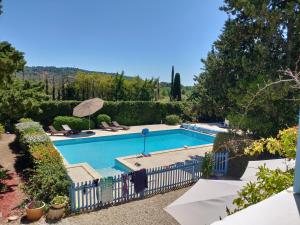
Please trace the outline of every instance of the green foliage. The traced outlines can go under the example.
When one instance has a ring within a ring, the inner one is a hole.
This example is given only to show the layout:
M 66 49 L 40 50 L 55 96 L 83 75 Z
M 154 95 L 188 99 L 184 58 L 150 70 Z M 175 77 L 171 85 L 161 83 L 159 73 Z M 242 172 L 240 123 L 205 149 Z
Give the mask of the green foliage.
M 34 114 L 32 114 L 32 118 L 37 121 L 40 121 L 42 124 L 47 126 L 51 124 L 56 116 L 72 116 L 74 107 L 76 107 L 79 103 L 80 105 L 80 101 L 44 101 L 39 104 L 40 111 Z
M 175 114 L 179 116 L 185 120 L 191 120 L 191 103 L 187 102 L 181 102 L 163 103 L 159 102 L 139 101 L 126 101 L 114 102 L 106 101 L 102 109 L 98 112 L 93 115 L 93 118 L 96 118 L 98 114 L 106 114 L 110 116 L 112 120 L 116 120 L 120 123 L 128 125 L 156 124 L 158 124 L 164 121 L 165 117 L 170 114 Z M 73 112 L 73 108 L 81 102 L 78 101 L 49 101 L 40 103 L 41 112 L 35 115 L 31 114 L 33 119 L 39 121 L 46 126 L 50 125 L 56 116 L 71 116 Z
M 251 182 L 246 185 L 239 193 L 239 197 L 232 202 L 237 206 L 237 211 L 245 208 L 251 205 L 259 202 L 267 198 L 288 188 L 293 185 L 294 175 L 294 170 L 292 169 L 288 170 L 285 172 L 278 169 L 276 170 L 271 170 L 264 167 L 260 167 L 257 176 L 257 182 Z M 255 141 L 249 146 L 245 149 L 245 153 L 249 155 L 253 155 L 262 154 L 263 152 L 267 152 L 271 154 L 277 154 L 283 157 L 291 159 L 295 159 L 296 155 L 297 127 L 293 127 L 279 131 L 276 138 L 271 137 L 266 139 L 262 138 L 259 140 Z
M 0 167 L 0 193 L 7 191 L 7 186 L 4 182 L 4 180 L 8 179 L 8 177 L 9 177 L 7 173 L 8 171 Z
M 180 75 L 181 74 L 177 73 L 175 75 L 173 87 L 173 99 L 179 101 L 181 101 L 181 86 Z
M 62 163 L 55 163 L 51 162 L 51 163 L 45 162 L 47 163 L 43 163 L 37 164 L 30 177 L 28 181 L 24 187 L 27 194 L 36 200 L 40 200 L 49 203 L 55 196 L 60 195 L 68 195 L 68 188 L 70 184 L 70 180 L 69 179 L 65 168 Z
M 33 168 L 28 168 L 29 176 L 25 185 L 23 186 L 26 193 L 31 199 L 43 201 L 49 203 L 56 195 L 68 195 L 68 187 L 70 183 L 66 170 L 63 164 L 63 161 L 58 151 L 54 147 L 48 136 L 44 131 L 40 124 L 36 122 L 23 122 L 15 125 L 17 136 L 20 146 L 31 156 L 30 160 L 33 164 Z
M 1 121 L 7 124 L 11 124 L 17 122 L 21 118 L 26 117 L 30 117 L 36 113 L 40 112 L 39 103 L 44 100 L 50 99 L 44 94 L 43 90 L 43 86 L 39 83 L 32 82 L 28 81 L 23 81 L 19 79 L 14 79 L 8 84 L 0 87 L 0 115 Z
M 213 174 L 214 164 L 214 160 L 213 153 L 211 152 L 206 152 L 203 159 L 202 166 L 202 175 L 204 178 L 208 178 L 212 176 Z
M 21 118 L 21 120 L 20 118 L 18 122 L 21 123 L 28 122 L 32 122 L 34 121 L 30 118 Z
M 179 116 L 175 115 L 168 115 L 167 117 L 166 115 L 165 122 L 167 125 L 176 125 L 182 122 L 181 121 L 181 120 Z
M 228 151 L 229 155 L 228 164 L 228 171 L 227 175 L 236 178 L 240 178 L 243 174 L 247 166 L 249 160 L 253 160 L 255 158 L 244 154 L 244 149 L 249 146 L 252 142 L 252 139 L 246 136 L 241 136 L 235 133 L 218 133 L 214 141 L 213 148 L 213 152 L 219 152 Z
M 185 109 L 190 107 L 188 103 L 170 103 L 148 102 L 106 102 L 100 112 L 110 115 L 112 119 L 117 121 L 120 123 L 128 125 L 156 124 L 161 123 L 165 118 L 169 114 L 174 114 L 178 115 L 184 119 L 188 120 L 188 115 L 184 114 L 189 111 Z
M 251 182 L 242 188 L 238 193 L 238 197 L 233 202 L 237 207 L 236 211 L 246 208 L 251 205 L 255 204 L 263 200 L 292 186 L 293 184 L 294 170 L 289 170 L 285 172 L 278 169 L 274 170 L 271 170 L 265 167 L 260 167 L 257 176 L 257 182 Z
M 0 125 L 0 138 L 1 140 L 1 136 L 5 133 L 5 129 L 3 125 L 1 123 Z
M 81 118 L 68 116 L 58 116 L 54 118 L 53 125 L 56 128 L 54 129 L 60 130 L 62 129 L 62 125 L 66 125 L 65 124 L 69 125 L 71 129 L 78 130 L 88 130 L 89 128 L 89 120 L 85 118 Z M 91 119 L 90 124 L 91 129 L 94 129 L 95 127 L 95 123 Z
M 111 117 L 106 114 L 100 114 L 98 115 L 96 121 L 97 119 L 97 124 L 98 126 L 102 123 L 100 122 L 107 122 L 109 125 L 111 122 Z
M 63 163 L 60 153 L 56 150 L 52 143 L 48 142 L 44 142 L 46 143 L 37 143 L 33 145 L 28 149 L 30 153 L 34 159 L 37 163 L 41 162 L 54 163 Z
M 5 85 L 7 83 L 11 82 L 12 78 L 12 75 L 16 72 L 23 70 L 25 63 L 26 63 L 24 59 L 23 53 L 18 51 L 13 47 L 12 47 L 10 43 L 6 42 L 0 42 L 0 83 L 1 85 Z M 0 15 L 1 13 L 1 1 L 0 3 Z
M 277 154 L 284 158 L 295 159 L 296 155 L 296 151 L 297 133 L 297 127 L 293 127 L 279 131 L 279 133 L 276 138 L 271 137 L 267 138 L 263 138 L 252 143 L 249 147 L 245 149 L 245 153 L 251 155 L 260 154 L 266 151 L 272 154 Z
M 126 78 L 123 72 L 121 74 L 117 74 L 113 76 L 105 74 L 97 73 L 79 73 L 76 75 L 74 83 L 69 85 L 73 88 L 72 92 L 76 93 L 72 97 L 72 99 L 81 100 L 90 99 L 88 98 L 97 97 L 101 98 L 105 100 L 125 101 L 133 101 L 137 100 L 148 101 L 154 100 L 158 98 L 157 94 L 158 92 L 158 79 L 143 80 L 137 76 L 130 79 Z
M 68 197 L 64 196 L 56 196 L 52 199 L 51 204 L 60 205 L 66 204 L 68 201 L 69 200 Z
M 204 70 L 199 76 L 195 77 L 195 85 L 191 99 L 196 100 L 198 107 L 206 114 L 229 119 L 231 125 L 245 131 L 250 130 L 254 135 L 265 137 L 276 134 L 277 130 L 296 124 L 298 101 L 286 101 L 286 99 L 298 99 L 300 95 L 299 90 L 290 87 L 288 83 L 284 82 L 269 87 L 252 101 L 256 93 L 268 83 L 279 80 L 282 75 L 278 71 L 289 68 L 293 71 L 300 54 L 300 39 L 296 38 L 300 30 L 299 4 L 295 1 L 288 1 L 264 0 L 258 1 L 226 0 L 222 8 L 229 16 L 222 33 L 214 44 L 211 51 L 203 62 Z

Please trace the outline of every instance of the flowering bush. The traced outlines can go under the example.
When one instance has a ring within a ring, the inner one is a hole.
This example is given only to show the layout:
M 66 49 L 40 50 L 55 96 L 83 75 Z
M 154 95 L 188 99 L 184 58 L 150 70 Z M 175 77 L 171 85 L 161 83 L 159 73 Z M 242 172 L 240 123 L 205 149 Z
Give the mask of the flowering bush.
M 25 144 L 27 146 L 32 146 L 36 144 L 47 143 L 51 142 L 50 141 L 49 136 L 47 134 L 38 132 L 39 133 L 32 133 L 34 134 L 28 133 L 27 135 L 27 133 L 21 136 L 21 139 L 24 145 Z
M 24 187 L 25 192 L 29 195 L 29 198 L 49 203 L 55 196 L 60 195 L 68 195 L 68 188 L 70 181 L 68 177 L 67 172 L 63 164 L 63 161 L 59 153 L 55 148 L 47 135 L 40 124 L 36 122 L 31 121 L 16 124 L 15 127 L 17 132 L 18 138 L 20 144 L 26 152 L 30 155 L 34 166 L 30 169 L 29 177 L 26 184 Z
M 20 122 L 22 123 L 17 123 L 15 126 L 16 130 L 19 134 L 27 132 L 32 132 L 36 131 L 35 132 L 39 131 L 44 132 L 44 131 L 41 125 L 37 122 Z

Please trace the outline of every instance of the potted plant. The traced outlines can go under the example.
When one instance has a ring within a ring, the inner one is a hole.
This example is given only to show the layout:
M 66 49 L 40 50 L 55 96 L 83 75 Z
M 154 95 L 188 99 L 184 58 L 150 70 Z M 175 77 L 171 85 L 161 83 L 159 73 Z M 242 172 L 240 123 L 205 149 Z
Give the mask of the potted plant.
M 41 201 L 31 201 L 30 203 L 25 206 L 26 212 L 26 216 L 29 221 L 34 221 L 38 220 L 43 216 L 45 205 L 45 203 Z
M 51 207 L 56 208 L 54 209 L 59 209 L 65 207 L 68 201 L 68 197 L 64 196 L 57 196 L 53 198 L 51 202 Z
M 47 216 L 47 220 L 56 220 L 62 218 L 64 215 L 66 210 L 65 209 L 68 204 L 68 197 L 64 196 L 57 196 L 53 198 L 51 202 L 51 207 L 49 209 Z

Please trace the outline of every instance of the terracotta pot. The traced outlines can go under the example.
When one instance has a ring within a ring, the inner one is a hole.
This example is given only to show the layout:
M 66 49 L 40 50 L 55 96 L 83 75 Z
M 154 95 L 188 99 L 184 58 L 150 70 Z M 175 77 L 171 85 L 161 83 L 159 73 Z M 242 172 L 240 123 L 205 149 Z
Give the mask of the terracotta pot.
M 59 209 L 64 207 L 65 205 L 65 203 L 61 204 L 53 204 L 50 206 L 56 209 Z
M 45 204 L 46 203 L 42 202 L 42 206 L 38 208 L 29 208 L 30 202 L 29 204 L 25 206 L 26 212 L 26 216 L 29 221 L 34 221 L 38 220 L 42 217 L 44 213 Z

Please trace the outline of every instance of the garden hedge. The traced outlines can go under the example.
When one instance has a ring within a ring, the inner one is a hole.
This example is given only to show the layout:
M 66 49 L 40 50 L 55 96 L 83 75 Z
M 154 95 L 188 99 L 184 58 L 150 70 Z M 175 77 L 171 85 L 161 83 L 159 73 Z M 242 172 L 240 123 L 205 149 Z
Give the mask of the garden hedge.
M 179 116 L 184 120 L 190 120 L 191 102 L 174 102 L 166 103 L 146 101 L 119 101 L 113 102 L 109 101 L 105 101 L 103 108 L 93 115 L 93 120 L 96 121 L 96 117 L 100 114 L 106 114 L 110 116 L 112 120 L 115 120 L 122 124 L 129 125 L 134 125 L 155 124 L 165 122 L 165 117 L 171 114 L 175 114 Z M 40 112 L 32 114 L 32 118 L 36 121 L 40 121 L 45 127 L 51 124 L 56 116 L 72 116 L 73 108 L 81 102 L 79 101 L 48 101 L 40 103 Z
M 31 122 L 22 122 L 15 125 L 16 132 L 18 141 L 25 154 L 27 162 L 30 167 L 25 171 L 30 171 L 26 180 L 24 187 L 25 192 L 30 199 L 40 200 L 49 203 L 55 196 L 62 195 L 68 195 L 68 188 L 70 184 L 66 169 L 65 169 L 62 158 L 39 123 L 33 121 Z

